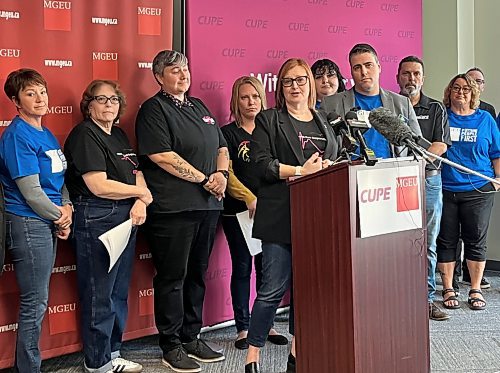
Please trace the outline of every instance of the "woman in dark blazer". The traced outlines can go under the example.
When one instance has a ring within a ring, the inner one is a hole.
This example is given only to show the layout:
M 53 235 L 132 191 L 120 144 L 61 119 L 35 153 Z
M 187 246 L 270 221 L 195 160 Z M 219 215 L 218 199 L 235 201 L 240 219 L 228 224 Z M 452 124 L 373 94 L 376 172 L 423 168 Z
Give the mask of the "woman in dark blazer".
M 313 76 L 310 68 L 303 59 L 288 59 L 279 70 L 276 94 L 276 108 L 267 110 L 257 115 L 253 138 L 255 151 L 252 155 L 255 160 L 261 184 L 258 193 L 258 200 L 253 231 L 253 236 L 262 240 L 263 257 L 262 262 L 263 279 L 253 308 L 248 337 L 249 348 L 246 360 L 245 373 L 259 373 L 259 351 L 264 345 L 278 306 L 291 283 L 292 271 L 291 224 L 289 189 L 286 181 L 289 177 L 309 175 L 331 165 L 338 154 L 338 143 L 324 116 L 315 110 L 316 96 Z M 295 343 L 293 338 L 291 352 L 288 359 L 287 372 L 295 372 Z M 290 334 L 294 334 L 293 302 L 291 302 L 290 313 Z

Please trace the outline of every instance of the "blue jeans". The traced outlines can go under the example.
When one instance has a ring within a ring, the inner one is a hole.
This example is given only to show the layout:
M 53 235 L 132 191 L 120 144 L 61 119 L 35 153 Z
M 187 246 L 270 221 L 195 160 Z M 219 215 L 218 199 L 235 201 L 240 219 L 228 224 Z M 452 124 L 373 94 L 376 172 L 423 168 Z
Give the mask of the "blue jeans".
M 426 203 L 427 235 L 427 248 L 428 270 L 428 302 L 432 303 L 434 299 L 436 288 L 436 279 L 435 275 L 437 259 L 436 246 L 436 240 L 439 233 L 443 204 L 442 193 L 442 185 L 441 174 L 437 174 L 426 178 L 425 181 Z
M 16 277 L 20 292 L 20 305 L 16 348 L 15 371 L 23 373 L 31 372 L 35 373 L 40 372 L 41 359 L 38 345 L 43 318 L 47 308 L 48 300 L 49 282 L 54 264 L 56 253 L 56 241 L 54 225 L 32 217 L 23 217 L 8 213 L 6 213 L 6 244 L 13 261 Z
M 222 215 L 222 224 L 229 248 L 232 264 L 232 271 L 230 288 L 231 292 L 233 310 L 237 332 L 248 330 L 250 321 L 249 301 L 250 295 L 250 282 L 254 257 L 251 256 L 236 216 L 226 216 Z M 256 289 L 259 289 L 262 282 L 262 254 L 255 255 Z
M 72 243 L 76 253 L 77 277 L 80 305 L 81 332 L 85 367 L 98 373 L 102 373 L 112 369 L 111 359 L 117 356 L 121 347 L 122 336 L 126 323 L 128 312 L 127 298 L 135 252 L 135 245 L 137 228 L 133 227 L 129 241 L 123 253 L 109 273 L 109 254 L 98 237 L 105 232 L 129 219 L 130 210 L 133 204 L 133 200 L 124 200 L 116 201 L 91 198 L 74 201 L 74 209 Z
M 257 295 L 252 311 L 247 340 L 250 345 L 257 347 L 264 347 L 269 331 L 272 327 L 277 308 L 282 300 L 286 290 L 292 287 L 292 253 L 290 244 L 262 242 L 262 284 L 258 290 Z M 294 323 L 293 300 L 291 297 L 290 307 L 289 326 L 289 330 L 292 335 L 294 334 Z

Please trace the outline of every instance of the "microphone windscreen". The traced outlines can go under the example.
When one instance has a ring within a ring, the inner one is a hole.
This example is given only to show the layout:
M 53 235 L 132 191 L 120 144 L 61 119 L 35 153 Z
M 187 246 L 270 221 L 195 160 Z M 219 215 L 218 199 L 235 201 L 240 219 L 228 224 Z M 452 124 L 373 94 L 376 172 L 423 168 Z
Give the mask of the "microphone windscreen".
M 358 118 L 358 117 L 357 113 L 353 111 L 350 111 L 346 113 L 345 118 L 347 120 L 357 120 Z
M 373 127 L 391 143 L 398 146 L 404 145 L 405 141 L 412 139 L 412 134 L 408 127 L 402 123 L 402 121 L 388 109 L 381 107 L 371 111 L 369 115 L 369 120 Z

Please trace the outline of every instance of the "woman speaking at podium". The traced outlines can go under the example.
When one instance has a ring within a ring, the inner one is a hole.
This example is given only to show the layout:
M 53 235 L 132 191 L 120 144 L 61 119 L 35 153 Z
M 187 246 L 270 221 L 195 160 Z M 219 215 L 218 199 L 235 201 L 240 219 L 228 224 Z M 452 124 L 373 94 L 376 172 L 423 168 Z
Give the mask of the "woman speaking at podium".
M 276 93 L 276 107 L 259 113 L 256 118 L 256 126 L 253 134 L 252 157 L 256 163 L 256 170 L 260 183 L 253 232 L 254 237 L 262 240 L 262 283 L 259 288 L 252 312 L 247 339 L 249 346 L 244 373 L 259 373 L 259 349 L 264 346 L 277 309 L 287 289 L 291 287 L 292 277 L 292 257 L 290 203 L 289 188 L 286 181 L 289 177 L 310 175 L 332 164 L 332 160 L 337 157 L 339 148 L 335 137 L 322 114 L 315 110 L 316 97 L 314 78 L 310 68 L 304 60 L 292 58 L 286 61 L 280 68 Z M 295 339 L 293 339 L 291 352 L 288 359 L 287 372 L 295 372 Z M 290 306 L 290 334 L 294 334 L 293 299 Z

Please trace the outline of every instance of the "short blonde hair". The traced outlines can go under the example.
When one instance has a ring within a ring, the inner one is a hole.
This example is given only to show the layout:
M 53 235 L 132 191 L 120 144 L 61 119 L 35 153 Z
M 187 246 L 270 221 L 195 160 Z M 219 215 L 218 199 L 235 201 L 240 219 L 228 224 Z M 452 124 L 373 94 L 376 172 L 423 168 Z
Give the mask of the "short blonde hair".
M 278 74 L 278 82 L 275 95 L 276 103 L 276 107 L 281 110 L 286 104 L 283 91 L 282 80 L 288 71 L 292 69 L 297 66 L 300 66 L 304 68 L 306 72 L 308 78 L 308 82 L 310 91 L 308 99 L 308 107 L 313 110 L 315 109 L 316 101 L 316 96 L 315 81 L 311 69 L 305 60 L 297 58 L 291 58 L 286 61 L 281 67 Z
M 258 94 L 260 98 L 261 102 L 261 111 L 267 109 L 267 101 L 263 85 L 257 78 L 250 76 L 242 76 L 235 81 L 232 88 L 232 94 L 230 104 L 230 117 L 234 118 L 237 126 L 240 127 L 242 123 L 242 116 L 240 112 L 238 101 L 239 101 L 239 88 L 245 84 L 249 84 L 254 87 Z
M 471 94 L 470 109 L 474 110 L 478 108 L 480 99 L 480 93 L 479 88 L 475 80 L 466 74 L 459 74 L 453 77 L 445 89 L 443 99 L 443 103 L 447 108 L 451 108 L 451 94 L 452 88 L 455 83 L 457 79 L 464 79 L 467 83 L 471 89 Z

